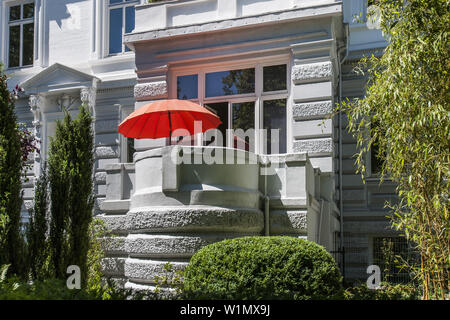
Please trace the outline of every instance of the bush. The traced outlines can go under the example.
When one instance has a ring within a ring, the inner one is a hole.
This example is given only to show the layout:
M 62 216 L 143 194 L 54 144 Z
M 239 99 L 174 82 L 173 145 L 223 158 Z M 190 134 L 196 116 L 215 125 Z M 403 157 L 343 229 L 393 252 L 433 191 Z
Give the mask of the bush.
M 152 292 L 145 292 L 135 293 L 130 289 L 121 288 L 118 284 L 111 280 L 108 280 L 100 287 L 92 289 L 68 289 L 65 280 L 50 278 L 52 279 L 38 280 L 27 282 L 15 276 L 6 278 L 6 274 L 10 265 L 2 265 L 0 268 L 0 300 L 128 300 L 132 299 L 139 300 L 147 300 L 159 298 Z
M 342 293 L 341 277 L 335 262 L 329 253 L 322 247 L 315 243 L 308 241 L 291 237 L 246 237 L 222 241 L 205 247 L 198 251 L 191 259 L 185 271 L 184 294 L 187 299 L 237 299 L 241 300 L 270 299 L 325 299 L 332 298 Z
M 394 285 L 387 283 L 382 283 L 379 289 L 369 289 L 367 285 L 363 284 L 346 289 L 344 293 L 344 299 L 349 300 L 416 300 L 420 299 L 420 293 L 418 289 L 411 285 L 406 285 L 400 284 Z

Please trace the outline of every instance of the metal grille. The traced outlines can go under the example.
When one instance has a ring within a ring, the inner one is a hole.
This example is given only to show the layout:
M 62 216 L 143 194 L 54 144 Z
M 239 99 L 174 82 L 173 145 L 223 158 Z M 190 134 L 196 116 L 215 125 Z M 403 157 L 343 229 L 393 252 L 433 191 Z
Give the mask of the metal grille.
M 381 271 L 383 281 L 395 284 L 404 284 L 409 283 L 413 280 L 408 269 L 402 267 L 405 262 L 414 263 L 415 259 L 415 254 L 405 238 L 401 237 L 375 237 L 373 240 L 373 264 L 378 265 Z

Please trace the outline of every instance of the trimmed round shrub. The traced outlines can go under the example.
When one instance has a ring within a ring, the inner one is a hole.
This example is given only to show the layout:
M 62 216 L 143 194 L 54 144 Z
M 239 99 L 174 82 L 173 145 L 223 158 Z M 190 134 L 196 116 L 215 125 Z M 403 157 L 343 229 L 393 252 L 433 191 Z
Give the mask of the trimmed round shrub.
M 272 299 L 326 299 L 333 298 L 342 293 L 341 277 L 334 259 L 324 248 L 316 243 L 292 237 L 278 236 L 276 237 L 247 237 L 221 241 L 204 247 L 192 257 L 184 275 L 184 293 L 187 299 L 232 299 L 241 300 Z

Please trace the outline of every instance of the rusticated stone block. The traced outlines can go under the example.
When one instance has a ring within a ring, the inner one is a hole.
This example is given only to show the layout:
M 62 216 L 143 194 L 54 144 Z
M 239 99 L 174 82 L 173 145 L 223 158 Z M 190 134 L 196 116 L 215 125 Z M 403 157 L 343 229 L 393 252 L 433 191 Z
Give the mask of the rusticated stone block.
M 106 254 L 126 254 L 126 237 L 112 236 L 110 237 L 105 237 L 100 239 L 101 248 L 105 251 Z
M 116 233 L 122 233 L 126 232 L 127 215 L 106 215 L 102 214 L 104 215 L 98 215 L 97 217 L 101 219 L 104 223 L 107 230 Z
M 277 234 L 279 233 L 284 234 L 291 234 L 289 233 L 298 234 L 307 234 L 307 211 L 279 211 L 272 211 L 270 215 L 270 232 Z
M 319 153 L 332 153 L 333 149 L 333 143 L 331 138 L 327 138 L 329 139 L 315 139 L 303 140 L 295 141 L 294 144 L 294 152 L 298 152 Z
M 207 245 L 226 239 L 230 239 L 239 236 L 227 236 L 210 234 L 206 235 L 182 235 L 178 236 L 168 235 L 156 235 L 134 234 L 130 234 L 126 240 L 126 250 L 130 256 L 142 256 L 158 258 L 170 257 L 185 258 L 189 258 L 198 250 Z
M 322 62 L 309 64 L 295 65 L 292 69 L 292 80 L 296 83 L 318 81 L 323 81 L 331 78 L 332 74 L 332 63 L 328 61 L 329 62 Z
M 294 120 L 302 120 L 307 119 L 322 118 L 331 114 L 332 112 L 332 101 L 322 101 L 320 102 L 305 103 L 293 104 L 293 116 Z
M 101 261 L 101 266 L 102 272 L 106 275 L 113 275 L 120 276 L 124 274 L 124 267 L 126 258 L 121 258 L 116 257 L 112 258 L 103 258 Z
M 95 182 L 98 184 L 106 184 L 106 172 L 99 172 L 95 173 Z
M 119 156 L 118 147 L 119 146 L 103 146 L 99 147 L 96 147 L 95 152 L 95 158 L 97 159 L 101 159 L 116 158 Z
M 134 88 L 134 94 L 136 99 L 140 100 L 151 99 L 161 97 L 166 97 L 168 93 L 167 82 L 165 81 L 160 81 L 156 82 L 146 83 L 141 84 L 137 84 Z
M 148 232 L 212 232 L 216 231 L 227 232 L 262 232 L 264 224 L 264 218 L 262 212 L 257 209 L 247 209 L 237 210 L 218 207 L 195 207 L 165 208 L 161 209 L 150 207 L 132 209 L 128 214 L 127 229 L 131 231 L 138 230 Z
M 184 262 L 175 262 L 171 261 L 172 268 L 173 272 L 169 273 L 164 270 L 164 265 L 169 261 L 161 261 L 127 258 L 125 264 L 124 268 L 125 276 L 132 280 L 136 280 L 148 283 L 156 283 L 156 277 L 166 276 L 170 278 L 176 270 L 184 270 L 188 263 L 188 261 Z

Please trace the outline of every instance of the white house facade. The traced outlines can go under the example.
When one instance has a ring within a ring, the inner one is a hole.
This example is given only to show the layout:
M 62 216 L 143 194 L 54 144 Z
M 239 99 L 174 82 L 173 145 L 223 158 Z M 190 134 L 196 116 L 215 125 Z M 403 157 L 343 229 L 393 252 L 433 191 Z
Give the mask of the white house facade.
M 374 260 L 380 238 L 396 236 L 389 227 L 383 202 L 394 197 L 394 185 L 387 182 L 380 186 L 376 173 L 376 159 L 369 160 L 370 177 L 365 185 L 355 171 L 352 156 L 356 151 L 356 143 L 345 130 L 345 116 L 332 116 L 334 105 L 342 99 L 364 96 L 364 80 L 352 71 L 352 65 L 366 53 L 379 53 L 386 45 L 380 30 L 373 24 L 359 21 L 355 16 L 365 16 L 368 6 L 366 0 L 171 0 L 152 3 L 136 0 L 0 0 L 0 59 L 8 76 L 11 88 L 18 84 L 26 90 L 16 104 L 18 120 L 34 131 L 41 143 L 41 152 L 34 155 L 34 167 L 28 174 L 31 178 L 37 177 L 46 158 L 50 138 L 55 132 L 55 120 L 63 118 L 63 107 L 75 115 L 79 105 L 86 102 L 95 118 L 95 214 L 103 218 L 116 236 L 105 241 L 106 258 L 104 264 L 105 273 L 132 288 L 150 288 L 168 260 L 176 267 L 183 268 L 194 253 L 204 245 L 224 239 L 248 235 L 283 235 L 300 237 L 320 243 L 335 256 L 347 281 L 367 278 L 366 269 Z M 117 134 L 118 124 L 137 108 L 152 101 L 169 98 L 188 99 L 212 109 L 221 119 L 222 124 L 218 129 L 224 135 L 220 145 L 206 133 L 183 143 L 166 139 L 134 141 Z M 229 131 L 255 129 L 249 148 L 239 148 Z M 32 202 L 34 178 L 24 184 L 24 217 Z M 184 156 L 185 162 L 173 162 L 174 154 Z M 205 153 L 215 158 L 213 163 L 205 157 Z M 278 135 L 263 132 L 278 129 Z

